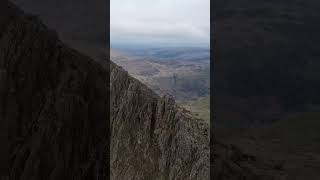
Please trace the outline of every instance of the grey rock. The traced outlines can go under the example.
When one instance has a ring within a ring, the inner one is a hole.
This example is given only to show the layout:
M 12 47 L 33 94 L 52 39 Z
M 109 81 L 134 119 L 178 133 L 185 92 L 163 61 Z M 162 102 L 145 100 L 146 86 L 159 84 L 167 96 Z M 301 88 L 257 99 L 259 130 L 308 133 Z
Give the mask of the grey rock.
M 135 79 L 131 77 L 121 68 L 111 63 L 111 93 L 111 112 L 112 116 L 111 123 L 111 173 L 112 179 L 156 179 L 160 180 L 165 179 L 209 179 L 209 144 L 208 125 L 202 120 L 194 118 L 191 114 L 186 113 L 176 105 L 170 96 L 160 98 L 152 91 Z

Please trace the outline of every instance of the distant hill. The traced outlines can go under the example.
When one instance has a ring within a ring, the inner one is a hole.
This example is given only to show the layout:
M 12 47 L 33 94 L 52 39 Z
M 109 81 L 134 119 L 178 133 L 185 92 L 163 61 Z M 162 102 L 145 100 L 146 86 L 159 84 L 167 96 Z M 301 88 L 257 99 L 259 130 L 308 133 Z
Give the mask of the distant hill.
M 113 49 L 111 52 L 111 59 L 126 70 L 135 77 L 145 83 L 159 94 L 163 95 L 168 93 L 174 96 L 176 100 L 181 101 L 198 99 L 200 97 L 208 96 L 210 92 L 210 60 L 209 49 L 201 48 L 166 48 L 144 49 L 138 49 Z
M 128 48 L 123 50 L 131 53 L 132 55 L 141 57 L 152 60 L 169 61 L 182 60 L 187 61 L 192 61 L 195 63 L 202 63 L 207 62 L 207 64 L 210 60 L 210 52 L 209 48 L 193 47 L 168 47 L 166 48 L 144 48 L 140 49 L 136 48 L 132 49 Z

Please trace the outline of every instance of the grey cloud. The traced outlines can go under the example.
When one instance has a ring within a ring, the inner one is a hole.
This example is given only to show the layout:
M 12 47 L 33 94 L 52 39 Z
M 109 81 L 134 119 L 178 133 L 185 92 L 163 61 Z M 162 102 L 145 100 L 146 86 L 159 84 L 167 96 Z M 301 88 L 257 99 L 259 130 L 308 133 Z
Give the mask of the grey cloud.
M 111 0 L 111 41 L 116 42 L 120 41 L 125 42 L 139 41 L 157 43 L 157 42 L 162 43 L 167 42 L 181 44 L 190 44 L 199 43 L 208 44 L 210 36 L 210 8 L 209 10 L 210 0 L 130 0 Z

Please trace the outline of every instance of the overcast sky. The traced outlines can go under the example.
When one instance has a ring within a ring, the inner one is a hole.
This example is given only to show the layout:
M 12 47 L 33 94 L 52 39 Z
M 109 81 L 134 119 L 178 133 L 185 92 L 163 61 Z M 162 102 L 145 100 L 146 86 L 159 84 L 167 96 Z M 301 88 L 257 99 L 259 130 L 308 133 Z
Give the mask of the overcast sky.
M 185 46 L 192 45 L 208 45 L 210 40 L 210 0 L 111 0 L 111 44 L 151 44 L 174 45 L 181 45 Z

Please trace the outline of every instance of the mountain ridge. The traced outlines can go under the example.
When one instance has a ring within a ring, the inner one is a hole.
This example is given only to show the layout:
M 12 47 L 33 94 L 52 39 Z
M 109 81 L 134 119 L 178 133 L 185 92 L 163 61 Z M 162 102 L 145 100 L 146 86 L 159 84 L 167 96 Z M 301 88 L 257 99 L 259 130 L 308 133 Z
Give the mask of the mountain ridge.
M 111 175 L 113 179 L 169 179 L 196 178 L 206 180 L 209 176 L 209 151 L 208 128 L 202 123 L 178 110 L 171 98 L 163 99 L 156 95 L 148 88 L 130 76 L 122 69 L 110 62 L 111 70 L 111 97 L 109 97 L 107 60 L 99 65 L 96 61 L 70 48 L 62 43 L 55 32 L 47 29 L 36 17 L 25 14 L 10 3 L 7 7 L 12 16 L 1 34 L 0 40 L 1 96 L 1 121 L 5 127 L 7 121 L 11 130 L 9 137 L 9 160 L 7 173 L 1 176 L 11 179 L 105 179 L 110 175 L 108 169 L 108 135 L 112 133 L 111 150 Z M 139 167 L 142 159 L 150 167 L 134 171 L 129 169 Z M 146 146 L 136 145 L 140 141 L 151 143 Z M 111 115 L 107 110 L 110 99 L 112 104 Z M 148 153 L 153 160 L 149 160 L 148 156 L 142 152 Z M 132 131 L 123 131 L 124 126 Z M 110 117 L 111 131 L 108 130 Z M 129 156 L 133 162 L 127 163 Z M 155 109 L 161 114 L 154 114 Z
M 1 129 L 10 129 L 8 154 L 0 153 L 0 160 L 8 158 L 7 162 L 1 162 L 1 179 L 107 179 L 110 175 L 110 167 L 112 179 L 209 179 L 209 132 L 208 125 L 177 106 L 171 97 L 161 98 L 140 82 L 129 76 L 127 72 L 110 62 L 111 73 L 111 85 L 108 81 L 107 59 L 103 62 L 98 62 L 68 47 L 59 40 L 56 32 L 48 30 L 36 17 L 25 14 L 10 3 L 0 7 L 4 13 L 0 36 L 0 115 Z M 249 177 L 256 179 L 266 177 L 255 171 L 254 165 L 247 167 L 247 156 L 233 148 L 222 146 L 221 156 L 214 156 L 213 169 L 215 176 L 222 180 L 227 179 L 241 179 Z M 111 102 L 111 114 L 108 113 L 108 102 Z M 109 153 L 111 157 L 111 163 L 109 167 Z M 240 156 L 241 165 L 237 164 Z M 111 144 L 110 153 L 107 147 Z

